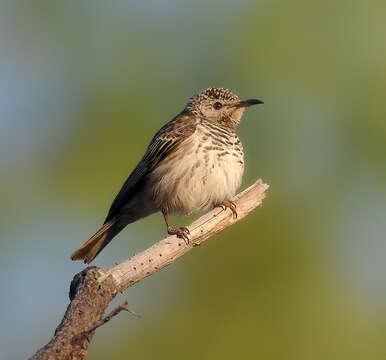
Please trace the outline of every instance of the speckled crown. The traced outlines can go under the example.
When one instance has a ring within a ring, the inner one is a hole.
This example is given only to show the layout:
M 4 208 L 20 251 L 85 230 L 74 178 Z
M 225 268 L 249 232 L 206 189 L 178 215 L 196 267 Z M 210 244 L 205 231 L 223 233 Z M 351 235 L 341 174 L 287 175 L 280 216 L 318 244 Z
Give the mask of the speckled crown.
M 223 88 L 219 88 L 209 87 L 209 88 L 196 95 L 189 99 L 187 106 L 189 108 L 194 108 L 196 104 L 200 103 L 204 100 L 211 99 L 226 100 L 224 101 L 234 102 L 239 101 L 239 97 L 231 92 L 230 90 Z

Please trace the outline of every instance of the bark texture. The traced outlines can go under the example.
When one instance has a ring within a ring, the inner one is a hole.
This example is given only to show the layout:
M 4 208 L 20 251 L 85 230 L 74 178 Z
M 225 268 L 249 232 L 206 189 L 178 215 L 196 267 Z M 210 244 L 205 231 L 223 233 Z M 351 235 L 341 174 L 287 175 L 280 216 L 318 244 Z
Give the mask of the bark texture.
M 70 303 L 61 322 L 58 326 L 52 339 L 34 355 L 30 359 L 36 360 L 57 359 L 83 359 L 97 327 L 105 323 L 122 310 L 128 310 L 125 306 L 119 307 L 103 319 L 106 308 L 118 292 L 122 292 L 135 283 L 171 264 L 178 258 L 202 243 L 215 234 L 243 218 L 256 207 L 260 205 L 265 197 L 265 191 L 270 187 L 259 179 L 251 186 L 236 196 L 232 200 L 237 206 L 237 218 L 234 218 L 230 209 L 216 208 L 202 216 L 188 227 L 190 231 L 190 240 L 189 244 L 175 236 L 170 236 L 158 242 L 149 248 L 109 270 L 99 268 L 94 266 L 88 267 L 74 276 L 70 286 Z

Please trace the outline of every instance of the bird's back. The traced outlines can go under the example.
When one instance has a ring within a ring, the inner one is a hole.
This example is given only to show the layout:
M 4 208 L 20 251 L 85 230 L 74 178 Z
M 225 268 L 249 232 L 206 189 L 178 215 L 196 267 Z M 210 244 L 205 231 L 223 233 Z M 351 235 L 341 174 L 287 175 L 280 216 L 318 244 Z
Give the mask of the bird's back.
M 181 145 L 189 140 L 190 136 L 195 132 L 197 124 L 197 119 L 190 114 L 183 111 L 167 123 L 155 134 L 148 147 L 145 154 L 136 167 L 128 177 L 113 202 L 106 218 L 105 223 L 115 216 L 120 213 L 127 213 L 132 206 L 137 206 L 137 203 L 141 201 L 141 197 L 146 198 L 146 201 L 149 201 L 149 191 L 151 191 L 151 186 L 149 186 L 149 182 L 152 177 L 151 174 L 160 164 L 169 162 L 169 158 L 173 158 Z M 161 209 L 159 207 L 153 212 Z

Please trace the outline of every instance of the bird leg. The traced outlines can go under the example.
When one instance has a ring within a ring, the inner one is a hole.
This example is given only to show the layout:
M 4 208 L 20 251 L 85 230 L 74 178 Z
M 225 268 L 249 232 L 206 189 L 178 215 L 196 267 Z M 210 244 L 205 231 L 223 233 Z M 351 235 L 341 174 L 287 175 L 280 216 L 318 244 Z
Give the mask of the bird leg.
M 168 211 L 167 208 L 162 208 L 162 212 L 165 222 L 167 226 L 167 231 L 169 235 L 175 235 L 179 238 L 183 239 L 187 245 L 189 244 L 189 240 L 188 236 L 190 233 L 189 229 L 185 226 L 177 228 L 172 227 L 169 223 L 168 215 Z
M 220 207 L 224 210 L 226 210 L 226 208 L 228 208 L 232 211 L 233 217 L 233 219 L 237 219 L 238 214 L 237 216 L 236 204 L 233 202 L 229 200 L 225 200 L 219 203 L 214 204 L 215 207 Z

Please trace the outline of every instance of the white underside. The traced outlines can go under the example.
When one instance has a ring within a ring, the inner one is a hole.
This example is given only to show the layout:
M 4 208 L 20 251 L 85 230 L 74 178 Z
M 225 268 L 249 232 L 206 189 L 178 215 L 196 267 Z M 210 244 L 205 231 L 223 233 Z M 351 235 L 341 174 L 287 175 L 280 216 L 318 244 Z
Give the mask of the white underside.
M 158 207 L 167 206 L 170 213 L 185 214 L 200 210 L 204 210 L 224 200 L 228 200 L 234 196 L 241 183 L 244 168 L 242 152 L 237 152 L 231 145 L 228 151 L 230 153 L 217 156 L 224 151 L 214 149 L 205 151 L 204 146 L 213 146 L 212 139 L 206 139 L 199 126 L 195 133 L 187 144 L 179 149 L 177 154 L 171 159 L 160 165 L 153 173 L 153 198 Z M 230 139 L 234 143 L 239 139 L 235 136 Z M 241 143 L 237 146 L 242 149 Z

